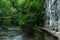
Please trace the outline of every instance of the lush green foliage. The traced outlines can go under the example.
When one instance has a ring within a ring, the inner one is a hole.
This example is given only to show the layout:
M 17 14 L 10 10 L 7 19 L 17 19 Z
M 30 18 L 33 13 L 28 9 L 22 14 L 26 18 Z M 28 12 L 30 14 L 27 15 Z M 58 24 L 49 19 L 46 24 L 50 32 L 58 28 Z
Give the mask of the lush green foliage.
M 0 0 L 0 5 L 1 3 L 0 8 L 0 26 L 8 27 L 9 26 L 21 26 L 19 27 L 23 29 L 22 30 L 26 33 L 33 35 L 34 34 L 35 35 L 39 35 L 41 31 L 40 27 L 44 25 L 45 18 L 44 5 L 44 0 Z

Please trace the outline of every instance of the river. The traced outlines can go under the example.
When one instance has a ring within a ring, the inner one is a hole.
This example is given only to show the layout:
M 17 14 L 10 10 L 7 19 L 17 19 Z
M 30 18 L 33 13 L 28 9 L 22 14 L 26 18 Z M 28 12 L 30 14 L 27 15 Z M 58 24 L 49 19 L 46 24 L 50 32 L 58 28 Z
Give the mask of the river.
M 24 39 L 23 35 L 20 34 L 20 29 L 18 28 L 8 28 L 8 30 L 4 31 L 6 30 L 0 31 L 0 40 L 24 40 Z

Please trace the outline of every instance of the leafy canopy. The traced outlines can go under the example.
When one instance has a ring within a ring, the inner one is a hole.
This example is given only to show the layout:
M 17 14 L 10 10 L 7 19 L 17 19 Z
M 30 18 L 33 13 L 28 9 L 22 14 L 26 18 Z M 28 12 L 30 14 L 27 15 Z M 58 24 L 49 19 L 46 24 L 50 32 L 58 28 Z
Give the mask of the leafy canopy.
M 22 29 L 24 32 L 30 34 L 28 33 L 32 34 L 36 34 L 35 35 L 40 33 L 40 27 L 44 25 L 45 18 L 44 5 L 44 0 L 0 0 L 0 24 L 1 28 L 3 25 L 4 27 L 7 26 L 5 27 L 12 26 L 19 26 L 21 29 L 22 27 Z

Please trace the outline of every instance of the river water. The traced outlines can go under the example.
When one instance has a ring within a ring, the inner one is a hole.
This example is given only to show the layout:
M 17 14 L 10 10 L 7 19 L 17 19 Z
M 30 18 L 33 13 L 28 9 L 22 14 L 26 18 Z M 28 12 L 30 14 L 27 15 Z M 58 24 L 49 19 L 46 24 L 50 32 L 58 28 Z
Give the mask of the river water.
M 20 32 L 19 28 L 8 28 L 8 30 L 4 31 L 6 30 L 0 31 L 0 40 L 24 40 L 23 34 L 22 36 L 20 33 Z

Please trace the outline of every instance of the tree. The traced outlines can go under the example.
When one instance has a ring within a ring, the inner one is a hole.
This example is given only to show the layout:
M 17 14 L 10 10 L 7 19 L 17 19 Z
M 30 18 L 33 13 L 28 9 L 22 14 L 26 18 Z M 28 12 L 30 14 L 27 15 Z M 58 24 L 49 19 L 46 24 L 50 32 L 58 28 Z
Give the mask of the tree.
M 7 27 L 10 26 L 20 26 L 21 29 L 30 36 L 34 35 L 34 33 L 37 33 L 38 35 L 40 33 L 39 30 L 38 30 L 37 29 L 40 29 L 40 27 L 44 25 L 45 18 L 44 5 L 44 0 L 1 0 L 0 3 L 1 4 L 0 7 L 0 15 L 1 13 L 0 17 L 1 16 L 0 18 L 1 22 L 0 20 L 1 27 L 2 25 Z M 38 33 L 36 32 L 36 29 L 38 31 Z M 35 34 L 35 35 L 36 35 L 36 34 Z

